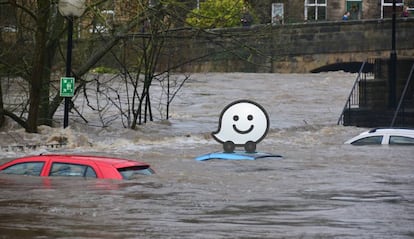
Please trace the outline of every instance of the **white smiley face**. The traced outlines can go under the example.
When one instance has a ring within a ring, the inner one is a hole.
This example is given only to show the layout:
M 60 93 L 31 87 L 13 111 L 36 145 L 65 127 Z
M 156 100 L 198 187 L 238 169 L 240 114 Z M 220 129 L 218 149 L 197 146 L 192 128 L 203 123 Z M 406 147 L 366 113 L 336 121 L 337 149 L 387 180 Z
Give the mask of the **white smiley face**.
M 261 106 L 254 102 L 246 100 L 242 100 L 231 103 L 224 109 L 220 117 L 219 127 L 218 131 L 213 133 L 213 136 L 218 142 L 223 143 L 227 141 L 230 141 L 237 145 L 241 146 L 250 141 L 257 143 L 263 139 L 267 133 L 269 125 L 269 121 L 268 116 L 264 109 Z

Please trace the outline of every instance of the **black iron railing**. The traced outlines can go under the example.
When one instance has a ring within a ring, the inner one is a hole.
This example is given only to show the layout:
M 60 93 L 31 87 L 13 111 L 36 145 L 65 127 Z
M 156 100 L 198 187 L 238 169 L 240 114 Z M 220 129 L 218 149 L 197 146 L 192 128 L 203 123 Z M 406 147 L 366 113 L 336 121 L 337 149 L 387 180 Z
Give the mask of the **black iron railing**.
M 342 111 L 340 116 L 337 122 L 338 125 L 343 124 L 345 115 L 345 113 L 348 109 L 348 111 L 352 108 L 359 108 L 361 104 L 362 105 L 366 104 L 366 82 L 368 78 L 368 77 L 373 75 L 373 70 L 371 69 L 376 67 L 372 67 L 374 63 L 374 60 L 369 60 L 363 62 L 360 68 L 356 79 L 354 82 L 353 86 L 345 104 Z M 368 65 L 372 65 L 369 68 Z M 350 114 L 346 114 L 349 116 L 350 118 Z

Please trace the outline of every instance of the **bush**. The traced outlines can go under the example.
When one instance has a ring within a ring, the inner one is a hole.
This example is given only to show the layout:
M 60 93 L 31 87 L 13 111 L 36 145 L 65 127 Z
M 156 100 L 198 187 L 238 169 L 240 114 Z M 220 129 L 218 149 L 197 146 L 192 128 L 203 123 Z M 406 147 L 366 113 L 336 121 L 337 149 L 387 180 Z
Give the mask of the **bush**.
M 204 2 L 200 2 L 200 7 L 191 11 L 187 16 L 186 23 L 192 27 L 205 28 L 212 28 L 233 27 L 241 25 L 240 19 L 245 9 L 249 9 L 247 5 L 244 0 L 207 0 Z

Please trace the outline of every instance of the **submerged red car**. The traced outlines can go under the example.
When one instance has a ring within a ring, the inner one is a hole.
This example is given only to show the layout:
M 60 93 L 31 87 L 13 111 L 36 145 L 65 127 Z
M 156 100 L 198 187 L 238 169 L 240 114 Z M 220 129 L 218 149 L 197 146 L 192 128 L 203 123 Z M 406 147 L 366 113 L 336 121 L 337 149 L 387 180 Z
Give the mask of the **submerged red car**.
M 136 175 L 150 175 L 155 173 L 148 163 L 145 163 L 126 159 L 98 156 L 76 155 L 39 155 L 37 156 L 29 156 L 15 159 L 0 166 L 0 173 L 5 174 L 27 175 L 38 176 L 64 176 L 107 179 L 130 179 Z

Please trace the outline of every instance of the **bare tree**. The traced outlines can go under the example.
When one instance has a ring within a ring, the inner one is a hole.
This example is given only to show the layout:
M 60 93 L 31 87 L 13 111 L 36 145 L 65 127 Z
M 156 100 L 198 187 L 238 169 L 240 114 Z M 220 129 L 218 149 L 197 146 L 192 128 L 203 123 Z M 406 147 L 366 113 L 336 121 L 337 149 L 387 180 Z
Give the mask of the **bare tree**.
M 186 75 L 178 79 L 171 79 L 171 72 L 191 62 L 216 54 L 232 54 L 243 60 L 250 61 L 250 53 L 242 55 L 239 49 L 244 49 L 257 55 L 262 53 L 231 35 L 202 29 L 184 29 L 186 13 L 192 10 L 185 5 L 173 0 L 160 1 L 156 4 L 148 5 L 148 0 L 122 1 L 118 4 L 135 4 L 134 7 L 123 5 L 124 9 L 133 9 L 122 21 L 103 21 L 102 12 L 109 13 L 107 1 L 100 1 L 89 7 L 84 17 L 91 19 L 102 19 L 98 22 L 91 21 L 89 25 L 85 25 L 86 20 L 78 27 L 92 33 L 86 38 L 76 39 L 77 43 L 82 43 L 83 47 L 74 54 L 77 64 L 72 73 L 76 78 L 77 85 L 71 106 L 72 113 L 77 114 L 86 123 L 90 123 L 81 106 L 73 103 L 76 99 L 83 97 L 88 108 L 96 112 L 100 119 L 100 125 L 106 127 L 120 117 L 125 127 L 134 129 L 139 125 L 154 120 L 154 108 L 151 88 L 158 83 L 161 91 L 156 104 L 162 116 L 168 120 L 170 105 L 176 95 L 190 77 Z M 58 13 L 56 4 L 49 0 L 31 0 L 27 1 L 2 1 L 0 4 L 12 7 L 18 16 L 16 24 L 18 26 L 17 37 L 0 49 L 0 70 L 9 69 L 9 78 L 23 78 L 28 85 L 28 98 L 17 108 L 4 108 L 4 102 L 0 101 L 0 127 L 3 121 L 4 116 L 8 116 L 31 133 L 37 132 L 37 126 L 41 124 L 52 125 L 52 120 L 62 101 L 56 82 L 50 79 L 59 75 L 65 56 L 63 47 L 66 43 L 61 41 L 66 32 L 64 18 Z M 182 52 L 177 52 L 177 48 L 185 48 L 180 42 L 200 37 L 212 44 L 217 44 L 217 48 L 202 55 L 193 55 L 189 57 L 180 57 Z M 91 78 L 87 73 L 97 65 L 106 65 L 100 60 L 111 55 L 115 62 L 110 67 L 116 67 L 120 73 L 108 79 L 99 75 Z M 113 85 L 123 79 L 122 89 Z
M 51 80 L 51 70 L 54 65 L 56 53 L 60 43 L 59 41 L 65 32 L 64 25 L 64 19 L 58 12 L 56 3 L 49 0 L 30 0 L 28 1 L 6 1 L 0 2 L 1 6 L 8 6 L 16 12 L 17 18 L 16 27 L 19 35 L 13 41 L 9 43 L 9 51 L 2 49 L 0 63 L 5 68 L 11 67 L 13 75 L 26 79 L 29 85 L 29 109 L 20 109 L 24 111 L 21 117 L 15 112 L 7 111 L 1 103 L 0 118 L 4 118 L 5 114 L 17 122 L 29 132 L 33 133 L 37 132 L 37 126 L 41 124 L 47 124 L 51 125 L 53 116 L 62 100 L 57 91 L 50 92 Z M 103 57 L 122 37 L 122 36 L 137 24 L 136 18 L 132 18 L 126 27 L 119 28 L 114 37 L 110 39 L 103 48 L 101 48 L 88 58 L 75 75 L 79 77 L 83 75 Z M 25 50 L 18 52 L 10 50 L 16 47 Z M 50 103 L 50 95 L 54 95 L 53 99 Z M 19 57 L 14 57 L 19 53 Z

